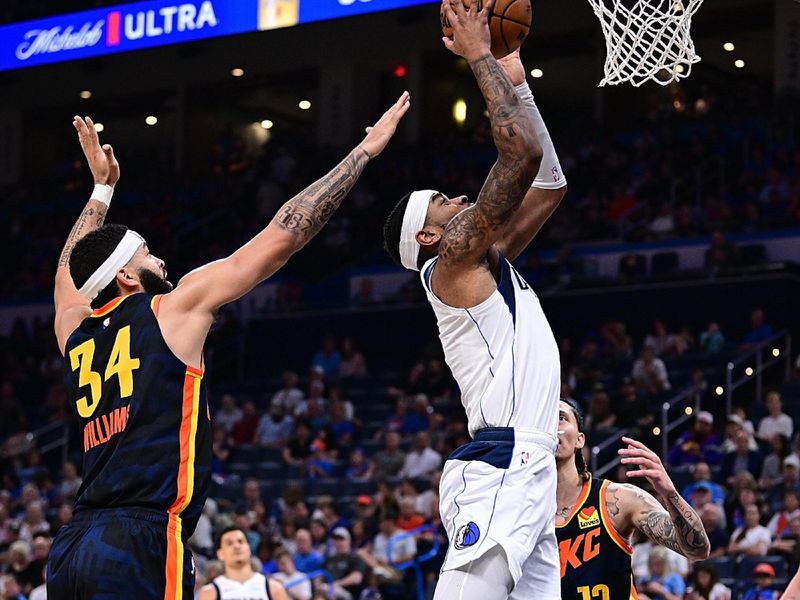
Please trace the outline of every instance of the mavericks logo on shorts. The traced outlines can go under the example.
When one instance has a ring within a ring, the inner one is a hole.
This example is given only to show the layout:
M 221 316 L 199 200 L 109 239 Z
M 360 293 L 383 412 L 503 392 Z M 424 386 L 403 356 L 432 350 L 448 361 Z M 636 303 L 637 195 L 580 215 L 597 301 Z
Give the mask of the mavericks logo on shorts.
M 462 526 L 456 531 L 453 542 L 454 548 L 458 550 L 464 549 L 473 545 L 480 539 L 480 530 L 476 523 L 471 521 Z
M 583 529 L 595 526 L 600 524 L 600 515 L 596 508 L 592 506 L 592 507 L 583 508 L 578 515 L 579 528 Z

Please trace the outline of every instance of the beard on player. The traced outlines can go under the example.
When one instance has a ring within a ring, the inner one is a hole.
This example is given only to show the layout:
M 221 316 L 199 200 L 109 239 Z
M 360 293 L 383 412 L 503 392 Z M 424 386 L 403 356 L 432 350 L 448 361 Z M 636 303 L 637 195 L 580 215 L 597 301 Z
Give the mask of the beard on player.
M 171 292 L 175 286 L 166 278 L 166 272 L 160 274 L 145 268 L 141 268 L 138 272 L 139 279 L 145 293 L 153 295 L 165 294 Z

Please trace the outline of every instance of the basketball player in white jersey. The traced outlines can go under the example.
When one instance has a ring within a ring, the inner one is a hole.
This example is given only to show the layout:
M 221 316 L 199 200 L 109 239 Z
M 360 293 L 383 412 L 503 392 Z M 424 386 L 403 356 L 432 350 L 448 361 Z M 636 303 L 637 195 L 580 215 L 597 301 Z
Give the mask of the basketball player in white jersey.
M 224 574 L 217 577 L 211 583 L 204 586 L 199 592 L 198 600 L 288 600 L 288 595 L 281 584 L 253 570 L 251 562 L 251 550 L 244 531 L 238 527 L 232 526 L 223 530 L 218 537 L 217 548 L 217 556 L 224 564 Z
M 431 190 L 413 192 L 401 200 L 387 220 L 384 233 L 387 250 L 407 269 L 419 270 L 426 293 L 436 315 L 445 358 L 459 386 L 473 441 L 455 451 L 446 462 L 440 484 L 440 513 L 449 537 L 449 547 L 434 598 L 440 600 L 560 599 L 560 571 L 554 524 L 556 489 L 555 451 L 557 440 L 560 364 L 557 345 L 536 294 L 508 262 L 520 254 L 559 204 L 566 187 L 552 143 L 528 87 L 518 54 L 499 62 L 492 57 L 487 19 L 491 1 L 479 12 L 474 1 L 468 11 L 457 1 L 454 7 L 444 4 L 454 31 L 453 40 L 445 39 L 445 46 L 468 61 L 486 101 L 498 158 L 474 204 Z

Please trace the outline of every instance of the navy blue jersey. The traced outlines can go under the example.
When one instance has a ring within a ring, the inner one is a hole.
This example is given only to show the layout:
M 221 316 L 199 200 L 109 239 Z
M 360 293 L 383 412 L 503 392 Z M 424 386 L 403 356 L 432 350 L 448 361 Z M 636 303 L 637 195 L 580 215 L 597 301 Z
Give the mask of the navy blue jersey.
M 564 524 L 556 526 L 561 568 L 562 600 L 630 600 L 638 598 L 633 582 L 631 563 L 632 549 L 616 531 L 606 510 L 605 495 L 609 481 L 590 478 L 585 484 L 570 516 Z
M 162 335 L 156 316 L 160 297 L 138 293 L 115 299 L 85 319 L 69 338 L 65 348 L 68 398 L 78 417 L 84 449 L 83 482 L 77 494 L 75 513 L 95 509 L 133 508 L 163 512 L 169 519 L 176 543 L 189 537 L 194 530 L 209 490 L 212 458 L 210 421 L 202 372 L 185 364 L 170 351 Z

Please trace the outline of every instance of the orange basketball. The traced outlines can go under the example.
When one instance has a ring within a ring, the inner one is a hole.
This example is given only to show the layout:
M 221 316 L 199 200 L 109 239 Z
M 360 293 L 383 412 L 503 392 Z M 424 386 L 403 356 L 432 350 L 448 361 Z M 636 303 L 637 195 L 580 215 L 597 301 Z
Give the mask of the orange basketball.
M 491 36 L 491 50 L 495 58 L 502 58 L 519 48 L 528 35 L 532 21 L 532 12 L 530 0 L 496 0 L 489 21 Z M 439 10 L 443 33 L 447 37 L 452 37 L 453 31 L 444 11 L 444 3 Z M 471 0 L 460 0 L 464 6 L 469 8 Z M 452 6 L 459 0 L 449 0 Z M 478 0 L 478 6 L 482 9 L 482 0 Z

